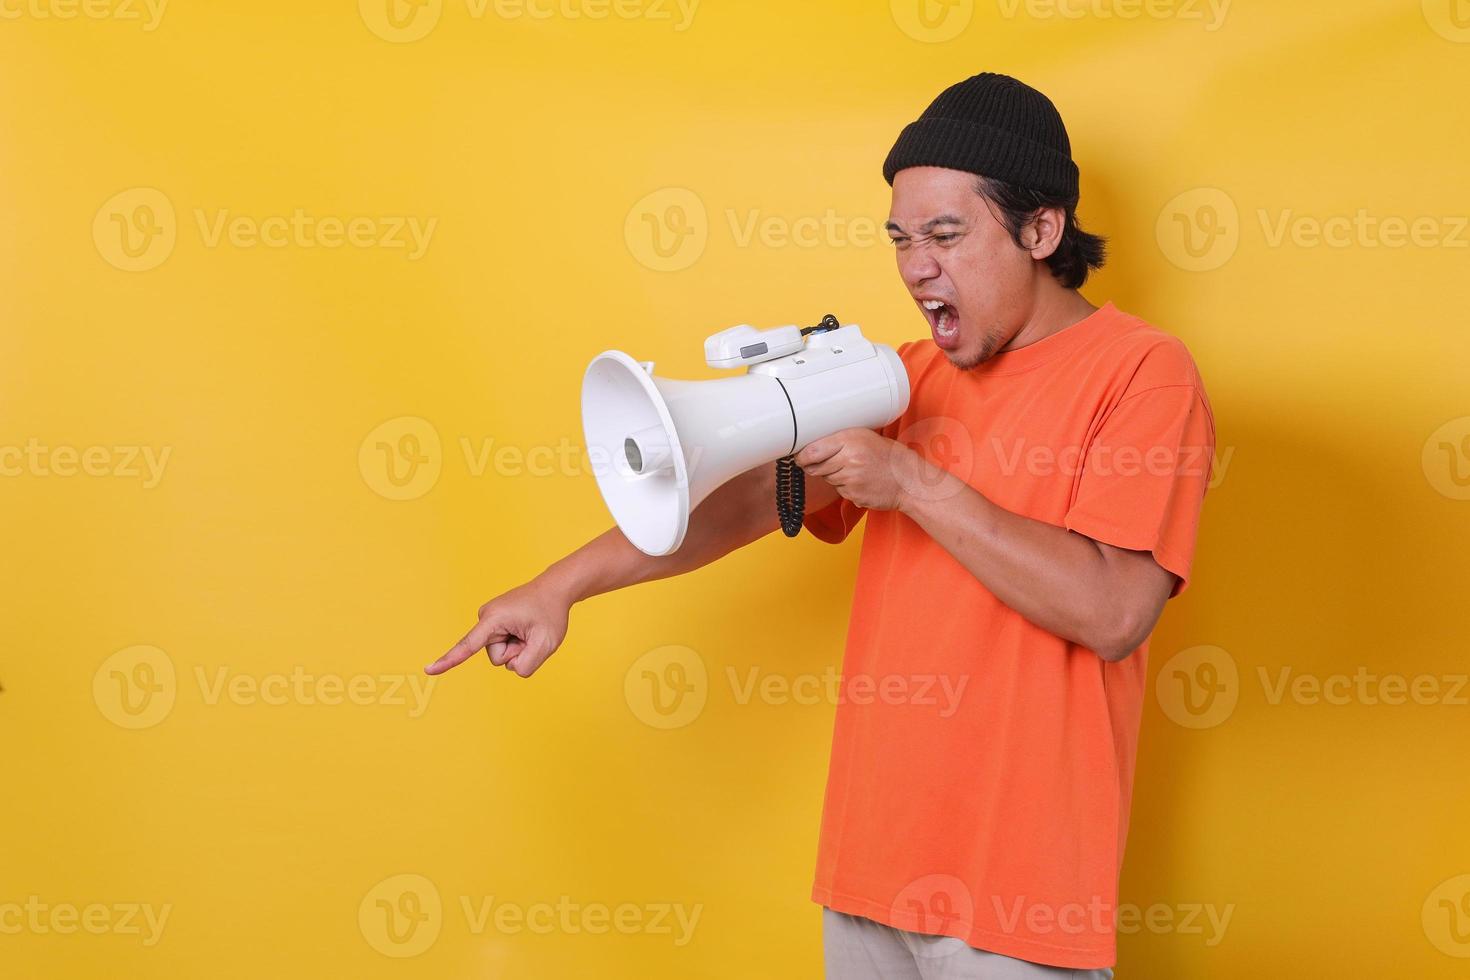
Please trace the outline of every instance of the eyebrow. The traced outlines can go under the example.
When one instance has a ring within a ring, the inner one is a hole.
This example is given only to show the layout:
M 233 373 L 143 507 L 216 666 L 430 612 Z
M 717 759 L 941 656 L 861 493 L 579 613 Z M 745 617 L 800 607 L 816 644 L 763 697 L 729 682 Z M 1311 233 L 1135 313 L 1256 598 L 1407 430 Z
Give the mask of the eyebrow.
M 962 218 L 951 214 L 945 214 L 930 220 L 918 228 L 917 233 L 924 236 L 940 225 L 958 225 L 963 226 L 965 222 Z M 891 220 L 885 224 L 885 229 L 890 232 L 903 233 L 903 229 L 895 222 Z

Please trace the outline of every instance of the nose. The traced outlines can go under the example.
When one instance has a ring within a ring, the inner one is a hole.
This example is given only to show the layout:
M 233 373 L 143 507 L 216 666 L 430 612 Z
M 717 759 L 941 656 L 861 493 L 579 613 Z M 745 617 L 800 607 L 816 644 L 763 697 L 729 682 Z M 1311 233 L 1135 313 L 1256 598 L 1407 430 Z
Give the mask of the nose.
M 916 290 L 929 281 L 939 276 L 942 271 L 939 264 L 930 250 L 923 247 L 911 247 L 905 250 L 897 252 L 900 274 L 905 284 L 911 291 Z

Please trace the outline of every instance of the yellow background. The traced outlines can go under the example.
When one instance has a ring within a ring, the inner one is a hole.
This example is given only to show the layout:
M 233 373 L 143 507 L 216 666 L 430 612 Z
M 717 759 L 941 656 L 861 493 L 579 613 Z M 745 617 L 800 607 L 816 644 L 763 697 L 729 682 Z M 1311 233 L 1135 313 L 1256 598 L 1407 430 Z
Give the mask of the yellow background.
M 0 903 L 171 907 L 159 942 L 131 933 L 0 932 L 0 973 L 7 977 L 812 977 L 820 971 L 819 912 L 808 900 L 833 705 L 738 697 L 729 675 L 817 676 L 839 660 L 857 549 L 772 537 L 698 574 L 594 600 L 574 610 L 568 643 L 529 683 L 474 661 L 442 680 L 417 718 L 377 679 L 367 704 L 209 695 L 216 678 L 412 676 L 470 626 L 476 607 L 608 526 L 580 447 L 579 375 L 596 351 L 622 347 L 673 377 L 706 377 L 701 339 L 731 323 L 812 323 L 830 310 L 893 345 L 925 333 L 883 244 L 867 240 L 888 206 L 879 166 L 896 133 L 943 87 L 981 69 L 1011 72 L 1048 93 L 1064 114 L 1082 170 L 1084 224 L 1111 237 L 1112 261 L 1085 289 L 1184 338 L 1206 377 L 1228 466 L 1206 503 L 1194 586 L 1167 609 L 1154 640 L 1123 902 L 1234 909 L 1224 937 L 1146 928 L 1120 937 L 1119 977 L 1464 976 L 1470 951 L 1467 708 L 1447 692 L 1463 671 L 1470 341 L 1466 181 L 1470 19 L 1464 0 L 1235 3 L 1212 25 L 1210 8 L 1181 0 L 1126 19 L 1126 1 L 1049 5 L 927 0 L 928 28 L 911 2 L 701 3 L 683 30 L 677 6 L 645 0 L 599 19 L 571 0 L 545 18 L 453 0 L 387 9 L 376 5 L 173 1 L 150 31 L 142 5 L 68 7 L 65 0 L 4 0 L 0 29 L 0 446 L 46 450 L 0 477 L 4 612 Z M 221 212 L 260 220 L 301 210 L 311 217 L 436 220 L 427 249 L 248 245 L 205 234 Z M 497 904 L 699 908 L 691 942 L 664 933 L 472 928 L 462 909 Z M 1321 680 L 1358 671 L 1440 679 L 1434 704 L 1271 698 L 1282 668 Z M 662 729 L 637 702 L 639 660 L 705 667 L 700 710 Z M 373 934 L 378 897 L 400 898 L 402 875 L 422 876 L 443 906 L 416 957 Z M 1279 222 L 1356 215 L 1426 223 L 1422 242 L 1393 247 L 1356 231 L 1342 247 L 1272 236 Z M 1221 669 L 1211 716 L 1189 725 L 1173 684 L 1205 658 Z M 151 666 L 157 719 L 133 729 L 115 691 Z M 155 486 L 112 447 L 170 453 Z M 653 253 L 649 230 L 684 228 L 693 257 Z M 138 257 L 121 253 L 119 219 L 160 231 Z M 384 452 L 421 457 L 415 485 L 391 482 Z M 108 449 L 73 476 L 59 447 Z

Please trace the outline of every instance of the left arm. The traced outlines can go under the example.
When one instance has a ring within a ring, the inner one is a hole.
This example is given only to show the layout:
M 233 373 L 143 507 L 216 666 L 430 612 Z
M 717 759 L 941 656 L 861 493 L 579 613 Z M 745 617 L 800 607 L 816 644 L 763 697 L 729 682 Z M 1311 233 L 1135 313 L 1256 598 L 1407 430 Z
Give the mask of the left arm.
M 1095 651 L 1102 659 L 1112 662 L 1124 659 L 1147 639 L 1176 583 L 1176 576 L 1160 566 L 1149 552 L 1117 548 L 1054 525 L 1018 515 L 996 505 L 958 477 L 930 463 L 910 449 L 869 429 L 849 429 L 811 443 L 796 458 L 808 474 L 826 479 L 844 497 L 868 509 L 898 510 L 912 519 L 1000 600 L 1043 629 Z

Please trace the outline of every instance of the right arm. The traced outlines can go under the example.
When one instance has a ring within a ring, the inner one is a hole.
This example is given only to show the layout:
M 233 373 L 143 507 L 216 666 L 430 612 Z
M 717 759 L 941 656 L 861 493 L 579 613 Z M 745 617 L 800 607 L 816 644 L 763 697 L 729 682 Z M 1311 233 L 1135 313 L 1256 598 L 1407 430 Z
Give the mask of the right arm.
M 666 556 L 649 556 L 633 546 L 616 526 L 547 568 L 539 576 L 480 607 L 477 624 L 445 654 L 424 669 L 432 676 L 443 673 L 485 649 L 491 661 L 528 678 L 559 646 L 565 637 L 571 605 L 587 598 L 643 582 L 665 578 L 695 570 L 770 533 L 779 526 L 775 505 L 775 464 L 756 467 L 718 486 L 691 514 L 686 534 L 678 550 Z M 812 513 L 837 500 L 837 491 L 821 479 L 806 479 L 805 513 Z

